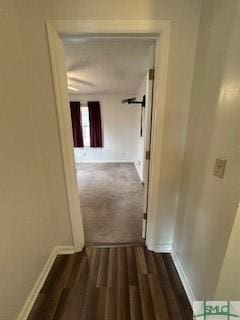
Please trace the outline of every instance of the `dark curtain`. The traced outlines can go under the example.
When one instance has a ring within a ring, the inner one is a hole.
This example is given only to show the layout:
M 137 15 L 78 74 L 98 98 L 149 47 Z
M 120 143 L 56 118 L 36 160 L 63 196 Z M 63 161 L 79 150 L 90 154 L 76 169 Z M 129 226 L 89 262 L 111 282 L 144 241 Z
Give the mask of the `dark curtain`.
M 70 104 L 71 115 L 72 125 L 72 129 L 73 137 L 74 147 L 82 147 L 84 146 L 83 142 L 82 123 L 81 119 L 80 102 L 71 101 Z
M 89 113 L 90 131 L 90 146 L 93 147 L 101 147 L 103 146 L 102 137 L 102 129 L 101 120 L 100 103 L 97 101 L 91 101 L 93 102 L 88 102 Z

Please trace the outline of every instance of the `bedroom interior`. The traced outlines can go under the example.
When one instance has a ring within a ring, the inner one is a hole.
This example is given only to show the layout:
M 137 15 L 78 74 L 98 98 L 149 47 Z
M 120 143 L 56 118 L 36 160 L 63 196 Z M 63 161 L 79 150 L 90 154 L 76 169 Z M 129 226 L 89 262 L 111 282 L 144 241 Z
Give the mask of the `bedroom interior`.
M 144 150 L 146 113 L 147 107 L 146 103 L 147 85 L 149 69 L 153 66 L 153 56 L 154 40 L 150 38 L 141 39 L 137 38 L 106 39 L 71 37 L 63 38 L 72 127 L 77 180 L 86 244 L 142 243 L 143 239 L 144 188 L 145 172 L 144 164 L 145 160 Z

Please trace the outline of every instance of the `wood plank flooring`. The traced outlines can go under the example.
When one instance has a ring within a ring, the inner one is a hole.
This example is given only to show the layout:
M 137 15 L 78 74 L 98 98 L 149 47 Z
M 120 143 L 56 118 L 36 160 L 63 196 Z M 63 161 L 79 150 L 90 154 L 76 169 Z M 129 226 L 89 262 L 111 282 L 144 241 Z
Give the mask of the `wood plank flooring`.
M 127 320 L 192 320 L 192 310 L 170 255 L 166 254 L 157 254 L 149 251 L 143 246 L 125 246 L 123 247 L 97 248 L 91 247 L 85 248 L 81 253 L 58 256 L 38 297 L 27 320 Z

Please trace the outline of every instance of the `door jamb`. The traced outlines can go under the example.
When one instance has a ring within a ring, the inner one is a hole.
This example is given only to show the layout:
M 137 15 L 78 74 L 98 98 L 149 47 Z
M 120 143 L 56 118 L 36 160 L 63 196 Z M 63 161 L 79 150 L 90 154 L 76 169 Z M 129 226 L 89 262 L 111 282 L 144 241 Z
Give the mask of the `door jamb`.
M 84 237 L 82 219 L 78 194 L 73 149 L 73 143 L 71 131 L 71 127 L 70 112 L 68 106 L 68 96 L 66 76 L 66 70 L 63 76 L 65 62 L 58 42 L 60 39 L 61 35 L 82 36 L 93 36 L 102 37 L 107 36 L 116 37 L 120 36 L 154 37 L 156 38 L 155 55 L 155 72 L 153 102 L 153 109 L 151 135 L 151 155 L 149 173 L 149 187 L 148 210 L 146 238 L 146 245 L 151 251 L 154 247 L 157 217 L 160 210 L 158 202 L 160 192 L 159 187 L 161 167 L 162 149 L 164 129 L 164 118 L 166 106 L 167 81 L 171 22 L 168 20 L 49 20 L 47 23 L 47 29 L 50 53 L 58 119 L 58 123 L 63 160 L 67 194 L 72 231 L 74 248 L 76 252 L 81 251 L 84 245 Z

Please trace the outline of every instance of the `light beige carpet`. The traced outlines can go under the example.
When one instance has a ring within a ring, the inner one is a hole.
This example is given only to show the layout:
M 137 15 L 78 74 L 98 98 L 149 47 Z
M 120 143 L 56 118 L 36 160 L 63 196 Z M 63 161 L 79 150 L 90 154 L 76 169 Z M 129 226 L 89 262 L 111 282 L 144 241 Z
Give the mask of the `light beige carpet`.
M 76 165 L 81 209 L 83 216 L 83 220 L 85 235 L 85 239 L 87 243 L 113 243 L 136 242 L 141 241 L 143 205 L 143 187 L 133 163 L 81 163 Z

